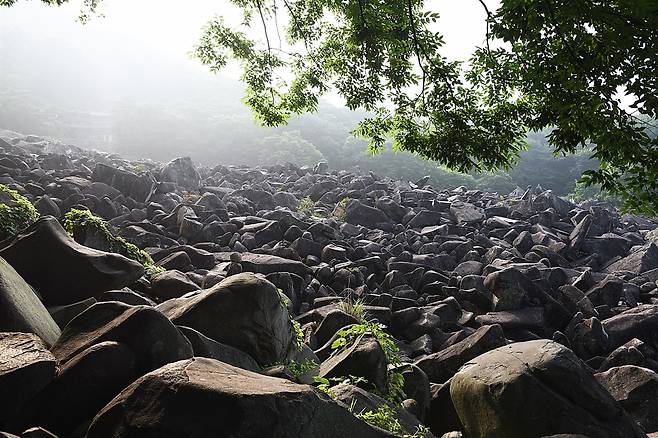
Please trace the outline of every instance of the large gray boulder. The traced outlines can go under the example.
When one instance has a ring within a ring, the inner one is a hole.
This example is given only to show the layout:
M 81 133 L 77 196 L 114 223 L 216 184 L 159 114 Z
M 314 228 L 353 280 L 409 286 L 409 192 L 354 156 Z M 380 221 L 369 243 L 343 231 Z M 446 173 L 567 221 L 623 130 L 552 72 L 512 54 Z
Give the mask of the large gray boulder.
M 201 185 L 201 176 L 194 166 L 190 157 L 179 157 L 165 164 L 161 170 L 159 176 L 159 181 L 173 182 L 184 188 L 197 190 Z
M 452 378 L 450 393 L 457 413 L 470 438 L 516 438 L 539 437 L 556 434 L 580 434 L 591 437 L 604 438 L 633 438 L 646 436 L 616 401 L 597 381 L 573 352 L 560 344 L 547 340 L 537 340 L 517 343 L 495 349 L 470 361 Z
M 72 239 L 54 217 L 46 216 L 41 218 L 20 233 L 12 240 L 3 242 L 4 247 L 0 249 L 0 256 L 13 266 L 23 279 L 36 288 L 46 305 L 62 305 L 75 303 L 109 290 L 122 288 L 133 283 L 145 273 L 142 264 L 118 254 L 105 252 L 83 246 Z
M 270 365 L 284 360 L 294 347 L 293 339 L 294 335 L 288 311 L 276 287 L 264 278 L 253 273 L 242 273 L 227 278 L 211 288 L 204 290 L 193 296 L 173 299 L 167 301 L 158 306 L 159 310 L 176 324 L 192 328 L 218 342 L 238 348 L 251 356 L 262 366 Z
M 596 374 L 597 379 L 611 394 L 631 416 L 634 420 L 638 422 L 646 432 L 658 432 L 658 374 L 650 369 L 631 365 L 625 365 L 612 368 L 605 372 Z
M 348 436 L 363 437 L 391 437 L 388 433 L 372 427 L 355 417 L 345 408 L 310 386 L 295 384 L 286 380 L 261 375 L 210 359 L 197 358 L 169 364 L 142 377 L 124 390 L 99 412 L 87 432 L 86 438 L 133 438 L 156 437 L 180 438 L 199 437 L 283 437 L 316 438 Z
M 7 332 L 23 332 L 36 334 L 49 346 L 55 342 L 61 333 L 58 326 L 32 289 L 14 269 L 0 256 L 0 331 Z

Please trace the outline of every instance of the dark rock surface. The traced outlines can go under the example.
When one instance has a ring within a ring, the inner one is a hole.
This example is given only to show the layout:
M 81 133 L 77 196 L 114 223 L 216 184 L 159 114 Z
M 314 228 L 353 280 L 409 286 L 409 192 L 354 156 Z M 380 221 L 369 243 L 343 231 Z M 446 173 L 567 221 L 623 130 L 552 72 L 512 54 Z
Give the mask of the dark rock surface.
M 0 245 L 0 337 L 7 345 L 1 352 L 0 429 L 22 436 L 191 436 L 377 436 L 413 434 L 478 438 L 551 436 L 638 437 L 658 432 L 656 380 L 658 369 L 658 252 L 655 220 L 620 213 L 603 205 L 576 205 L 538 187 L 503 195 L 467 189 L 435 190 L 427 177 L 413 184 L 355 171 L 335 171 L 320 163 L 315 168 L 279 165 L 257 168 L 198 165 L 183 157 L 164 164 L 143 160 L 138 162 L 45 139 L 4 132 L 0 145 L 0 182 L 19 192 L 34 204 L 43 217 Z M 71 239 L 63 227 L 67 211 L 85 208 L 106 222 L 109 232 L 136 246 L 128 252 L 131 258 L 91 248 Z M 328 394 L 338 385 L 359 402 L 359 412 L 327 398 L 320 390 L 286 381 L 311 383 L 319 373 L 318 385 Z M 388 432 L 369 426 L 383 417 Z

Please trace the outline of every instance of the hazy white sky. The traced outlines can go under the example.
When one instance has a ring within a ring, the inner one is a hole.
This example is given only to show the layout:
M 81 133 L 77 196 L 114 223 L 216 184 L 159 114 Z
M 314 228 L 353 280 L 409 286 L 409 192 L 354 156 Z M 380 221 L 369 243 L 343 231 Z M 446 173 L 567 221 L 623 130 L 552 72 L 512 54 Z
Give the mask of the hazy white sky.
M 12 8 L 0 8 L 0 70 L 4 68 L 1 57 L 4 50 L 20 48 L 28 43 L 20 39 L 29 39 L 32 45 L 42 43 L 50 48 L 57 47 L 57 53 L 49 53 L 63 64 L 68 59 L 85 60 L 76 72 L 76 66 L 70 66 L 65 74 L 93 76 L 98 87 L 114 87 L 112 92 L 115 96 L 131 92 L 120 89 L 123 82 L 141 83 L 148 89 L 149 76 L 164 72 L 175 72 L 173 79 L 180 78 L 175 87 L 185 87 L 185 82 L 210 73 L 196 60 L 189 58 L 188 54 L 197 41 L 202 26 L 215 14 L 227 16 L 232 22 L 240 18 L 240 12 L 225 0 L 104 0 L 101 10 L 105 16 L 96 18 L 84 26 L 76 21 L 80 6 L 80 0 L 72 0 L 62 7 L 49 7 L 36 0 L 21 0 Z M 463 59 L 468 57 L 476 45 L 482 45 L 485 37 L 485 13 L 477 0 L 433 0 L 429 6 L 441 14 L 440 29 L 445 34 L 446 44 L 443 54 L 452 59 Z M 233 68 L 223 74 L 234 78 L 238 76 L 237 69 Z M 487 0 L 491 9 L 495 9 L 499 0 Z M 34 56 L 26 52 L 24 56 Z

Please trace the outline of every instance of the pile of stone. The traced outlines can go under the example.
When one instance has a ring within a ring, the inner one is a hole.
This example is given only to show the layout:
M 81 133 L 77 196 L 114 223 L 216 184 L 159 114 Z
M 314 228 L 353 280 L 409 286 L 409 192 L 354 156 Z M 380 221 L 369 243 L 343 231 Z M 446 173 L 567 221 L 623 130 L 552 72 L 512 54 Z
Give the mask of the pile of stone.
M 600 206 L 580 207 L 536 187 L 502 196 L 461 187 L 450 191 L 433 189 L 428 178 L 405 183 L 369 174 L 330 170 L 327 166 L 197 167 L 186 157 L 164 164 L 126 159 L 5 131 L 0 138 L 0 182 L 31 200 L 42 217 L 0 245 L 0 428 L 7 437 L 340 437 L 433 436 L 481 438 L 571 436 L 595 438 L 646 437 L 658 431 L 658 239 L 655 221 L 628 215 Z M 64 214 L 73 209 L 87 209 L 107 222 L 113 233 L 147 251 L 161 271 L 150 274 L 135 260 L 107 251 L 92 238 L 73 240 L 62 226 Z M 402 375 L 404 396 L 393 402 L 391 375 Z

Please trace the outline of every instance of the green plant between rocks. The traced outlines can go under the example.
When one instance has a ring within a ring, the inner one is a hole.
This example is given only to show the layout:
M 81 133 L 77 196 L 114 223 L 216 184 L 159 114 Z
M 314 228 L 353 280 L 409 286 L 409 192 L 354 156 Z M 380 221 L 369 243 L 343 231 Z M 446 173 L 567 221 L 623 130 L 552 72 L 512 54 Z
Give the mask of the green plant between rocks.
M 300 362 L 296 362 L 298 361 L 293 360 L 288 364 L 288 368 L 295 379 L 295 380 L 299 380 L 300 377 L 306 374 L 316 368 L 319 364 L 311 359 L 307 359 Z
M 384 331 L 384 326 L 378 323 L 366 321 L 360 324 L 356 324 L 344 329 L 338 331 L 338 336 L 331 345 L 331 350 L 338 351 L 353 344 L 358 337 L 368 332 L 374 336 L 382 349 L 389 365 L 395 367 L 401 364 L 398 348 L 393 337 Z M 387 375 L 388 390 L 385 394 L 375 388 L 371 391 L 392 403 L 399 404 L 406 398 L 404 391 L 404 377 L 400 372 L 389 369 Z
M 100 239 L 101 248 L 97 248 L 105 251 L 117 253 L 136 261 L 143 265 L 146 277 L 150 277 L 158 273 L 164 272 L 165 269 L 156 265 L 150 255 L 145 251 L 140 249 L 135 245 L 126 241 L 123 237 L 114 236 L 110 231 L 105 221 L 88 210 L 72 209 L 64 215 L 64 228 L 73 239 L 79 242 L 83 242 L 89 232 L 94 234 L 95 238 Z
M 347 217 L 346 207 L 351 198 L 345 197 L 338 202 L 330 216 L 332 218 L 339 222 L 345 222 Z
M 427 438 L 430 434 L 430 429 L 423 425 L 418 425 L 414 434 L 402 434 L 403 430 L 396 413 L 393 407 L 386 403 L 383 404 L 374 411 L 370 410 L 366 410 L 356 413 L 353 411 L 357 400 L 353 399 L 352 403 L 348 408 L 357 418 L 361 419 L 371 425 L 377 427 L 404 438 Z
M 15 190 L 11 189 L 7 185 L 0 184 L 0 241 L 12 237 L 38 219 L 40 215 L 30 201 Z
M 290 299 L 287 297 L 281 288 L 277 288 L 277 292 L 279 293 L 281 305 L 288 313 L 289 321 L 290 322 L 294 337 L 293 338 L 293 343 L 297 351 L 301 351 L 303 347 L 304 343 L 304 334 L 302 330 L 299 322 L 293 319 L 292 315 L 289 310 Z
M 313 216 L 315 207 L 315 202 L 308 196 L 302 199 L 301 199 L 298 207 L 298 211 L 307 215 L 308 216 Z
M 347 298 L 336 303 L 335 306 L 337 309 L 342 311 L 354 317 L 361 323 L 367 322 L 367 318 L 368 316 L 364 306 L 365 306 L 364 301 L 361 299 L 352 300 L 351 298 Z

